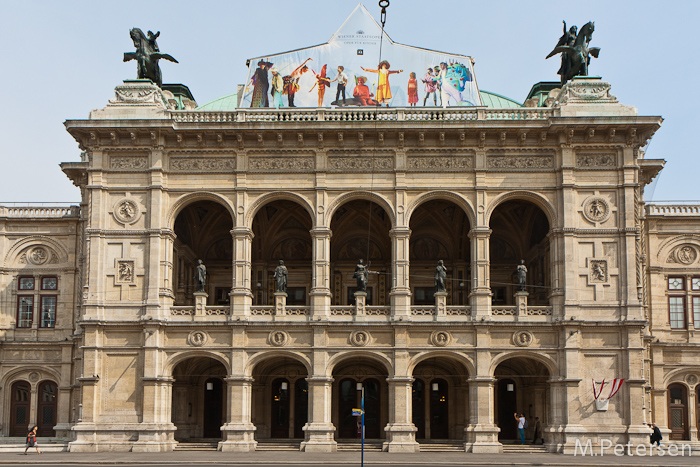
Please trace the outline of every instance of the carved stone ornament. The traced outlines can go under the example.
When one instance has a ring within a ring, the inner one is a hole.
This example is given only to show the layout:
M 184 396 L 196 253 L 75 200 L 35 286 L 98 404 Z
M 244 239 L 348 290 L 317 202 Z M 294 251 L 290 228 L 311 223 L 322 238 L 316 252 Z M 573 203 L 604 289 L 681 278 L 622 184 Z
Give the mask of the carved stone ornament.
M 112 213 L 115 219 L 122 224 L 133 224 L 138 220 L 141 214 L 138 204 L 136 201 L 130 198 L 125 198 L 118 201 L 115 205 Z
M 187 338 L 187 343 L 192 346 L 199 347 L 204 346 L 208 342 L 209 338 L 207 333 L 203 331 L 191 331 Z
M 695 247 L 691 245 L 682 245 L 676 248 L 670 253 L 669 258 L 667 262 L 672 263 L 678 263 L 688 265 L 695 263 L 698 257 L 698 253 Z
M 615 167 L 616 165 L 616 158 L 614 154 L 582 154 L 576 156 L 576 166 L 580 168 L 595 168 L 604 167 L 602 168 Z
M 279 347 L 284 346 L 289 342 L 290 338 L 287 332 L 280 330 L 276 330 L 269 333 L 268 340 L 269 344 L 275 346 Z
M 41 265 L 45 264 L 50 260 L 50 254 L 46 247 L 40 246 L 36 246 L 28 251 L 27 258 L 30 263 L 34 265 Z
M 119 170 L 142 170 L 147 168 L 148 164 L 148 157 L 144 156 L 112 156 L 110 159 L 110 169 Z
M 519 330 L 521 331 L 516 331 L 513 335 L 513 341 L 514 345 L 521 347 L 528 347 L 534 343 L 534 337 L 532 333 L 528 331 L 524 330 Z
M 609 278 L 608 267 L 607 260 L 590 260 L 589 265 L 589 283 L 607 283 Z
M 555 107 L 559 105 L 566 104 L 584 103 L 589 104 L 610 104 L 618 102 L 616 97 L 610 93 L 611 88 L 610 84 L 599 79 L 579 78 L 568 82 L 564 85 L 555 103 Z
M 487 165 L 489 169 L 550 169 L 554 167 L 554 160 L 552 156 L 487 156 Z
M 426 172 L 435 171 L 463 171 L 472 168 L 472 157 L 466 157 L 434 156 L 409 156 L 407 159 L 408 169 L 411 171 L 422 171 Z
M 28 378 L 31 383 L 35 383 L 39 381 L 40 377 L 39 373 L 35 372 L 31 372 L 28 377 Z
M 115 88 L 115 97 L 109 101 L 108 106 L 154 106 L 166 109 L 171 108 L 161 89 L 149 81 L 134 81 L 121 84 Z
M 134 272 L 134 261 L 127 260 L 125 261 L 118 261 L 117 266 L 117 283 L 129 284 L 134 282 L 135 275 Z
M 315 157 L 249 157 L 248 170 L 253 171 L 280 172 L 292 172 L 313 171 L 315 167 Z
M 452 337 L 450 333 L 445 331 L 434 331 L 430 337 L 430 343 L 435 346 L 444 347 L 450 344 L 452 340 Z
M 230 172 L 234 170 L 236 162 L 234 158 L 199 158 L 180 157 L 176 158 L 170 158 L 169 163 L 169 170 L 175 172 Z
M 583 204 L 583 214 L 585 218 L 592 222 L 604 222 L 609 218 L 611 210 L 608 201 L 601 197 L 597 196 L 591 196 Z
M 365 331 L 355 331 L 350 334 L 349 341 L 351 345 L 358 347 L 366 346 L 370 341 L 371 337 L 369 333 Z
M 689 384 L 688 385 L 692 387 L 697 384 L 698 380 L 698 376 L 694 374 L 690 374 L 685 377 L 685 381 Z
M 328 157 L 328 165 L 329 171 L 338 172 L 379 171 L 389 171 L 393 170 L 394 164 L 393 157 Z

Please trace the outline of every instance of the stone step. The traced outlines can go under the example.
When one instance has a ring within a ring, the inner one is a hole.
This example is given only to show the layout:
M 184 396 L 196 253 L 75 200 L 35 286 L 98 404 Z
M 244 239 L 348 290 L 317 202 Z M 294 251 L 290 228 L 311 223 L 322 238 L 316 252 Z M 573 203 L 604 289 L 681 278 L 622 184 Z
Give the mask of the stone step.
M 300 451 L 300 447 L 301 441 L 291 441 L 277 440 L 271 441 L 263 440 L 259 440 L 255 451 Z
M 503 453 L 544 453 L 548 452 L 544 445 L 531 445 L 509 444 L 503 444 Z
M 432 441 L 428 442 L 423 442 L 419 443 L 420 448 L 420 452 L 465 452 L 465 445 L 464 441 Z
M 349 441 L 337 441 L 337 450 L 340 452 L 358 452 L 362 450 L 361 442 Z M 381 452 L 383 449 L 383 441 L 365 441 L 364 446 L 364 451 Z
M 180 442 L 175 446 L 174 451 L 218 451 L 218 442 Z

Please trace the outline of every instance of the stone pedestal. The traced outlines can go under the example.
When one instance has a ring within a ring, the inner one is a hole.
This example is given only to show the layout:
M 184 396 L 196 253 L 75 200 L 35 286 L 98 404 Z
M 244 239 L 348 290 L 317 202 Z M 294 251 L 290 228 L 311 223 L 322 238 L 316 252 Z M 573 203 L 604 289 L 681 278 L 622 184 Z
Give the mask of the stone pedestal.
M 355 292 L 354 297 L 355 295 L 355 316 L 365 316 L 366 312 L 365 312 L 367 292 Z
M 447 292 L 434 292 L 435 306 L 435 316 L 439 318 L 440 317 L 446 317 L 446 304 Z
M 194 292 L 193 295 L 195 299 L 195 316 L 204 316 L 205 314 L 206 307 L 208 295 L 206 292 L 200 291 L 202 292 Z
M 516 315 L 519 317 L 526 316 L 527 310 L 527 301 L 529 294 L 525 291 L 517 291 L 514 295 L 515 299 L 516 311 Z
M 275 302 L 275 316 L 286 316 L 286 303 L 287 293 L 283 292 L 274 292 Z

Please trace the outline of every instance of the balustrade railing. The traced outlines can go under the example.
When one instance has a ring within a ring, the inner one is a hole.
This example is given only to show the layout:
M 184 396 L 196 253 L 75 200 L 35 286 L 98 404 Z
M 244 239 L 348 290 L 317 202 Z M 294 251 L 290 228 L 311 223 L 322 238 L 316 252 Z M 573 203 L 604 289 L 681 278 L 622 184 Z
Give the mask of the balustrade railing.
M 411 315 L 416 316 L 429 316 L 435 314 L 435 306 L 423 306 L 413 305 L 415 306 L 411 306 Z
M 456 306 L 452 305 L 446 307 L 446 316 L 471 316 L 471 306 Z
M 193 316 L 195 313 L 195 307 L 193 306 L 172 306 L 170 309 L 170 314 L 173 316 Z
M 368 316 L 387 316 L 391 314 L 391 306 L 365 306 L 365 314 Z
M 348 305 L 346 306 L 331 306 L 331 316 L 350 316 L 354 315 L 355 311 L 355 306 Z
M 257 305 L 259 306 L 251 306 L 250 311 L 251 316 L 272 316 L 274 313 L 274 306 L 270 305 L 261 305 L 263 306 Z
M 210 316 L 225 316 L 230 314 L 230 306 L 206 306 L 205 309 L 205 315 Z
M 286 306 L 285 309 L 286 314 L 292 316 L 303 316 L 309 314 L 310 307 L 308 306 Z
M 694 201 L 696 202 L 688 202 L 684 203 L 680 202 L 654 203 L 646 203 L 646 214 L 650 216 L 656 215 L 669 216 L 700 216 L 700 202 Z
M 52 218 L 79 217 L 80 213 L 80 206 L 62 205 L 45 205 L 39 204 L 33 205 L 0 205 L 0 217 L 21 218 Z
M 516 314 L 516 306 L 503 306 L 493 307 L 492 305 L 491 313 L 492 315 L 497 316 L 515 316 Z
M 530 316 L 552 316 L 552 307 L 548 306 L 527 306 L 525 311 L 525 315 Z

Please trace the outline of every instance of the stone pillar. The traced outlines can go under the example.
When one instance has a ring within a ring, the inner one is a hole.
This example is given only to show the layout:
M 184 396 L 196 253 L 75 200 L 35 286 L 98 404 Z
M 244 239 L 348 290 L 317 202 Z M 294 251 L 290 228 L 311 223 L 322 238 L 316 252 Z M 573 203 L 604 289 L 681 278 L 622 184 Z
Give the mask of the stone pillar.
M 435 318 L 442 318 L 446 317 L 446 304 L 447 292 L 434 292 L 435 304 Z
M 698 442 L 698 429 L 696 420 L 700 414 L 697 413 L 698 405 L 696 395 L 696 388 L 698 387 L 694 387 L 689 390 L 688 396 L 689 414 L 688 422 L 689 424 L 690 442 Z
M 305 435 L 305 441 L 301 443 L 301 450 L 307 452 L 335 452 L 337 449 L 337 444 L 334 438 L 335 428 L 331 422 L 332 388 L 333 378 L 325 376 L 316 376 L 307 378 L 309 393 L 309 421 L 303 428 Z
M 517 291 L 514 295 L 515 299 L 516 311 L 517 318 L 526 317 L 527 307 L 528 292 L 522 291 Z
M 412 386 L 413 378 L 409 376 L 397 376 L 392 378 L 387 378 L 389 389 L 389 422 L 385 429 L 387 436 L 387 440 L 384 444 L 384 450 L 390 452 L 419 452 L 419 446 L 415 439 L 415 434 L 417 429 L 412 422 Z
M 275 316 L 286 316 L 286 303 L 287 293 L 283 292 L 274 292 L 275 302 Z
M 392 240 L 392 285 L 390 295 L 392 317 L 396 319 L 406 318 L 411 316 L 411 298 L 409 274 L 409 241 L 411 232 L 409 228 L 405 226 L 400 226 L 389 231 Z
M 491 310 L 490 270 L 489 247 L 490 235 L 492 231 L 486 226 L 476 226 L 470 230 L 469 235 L 471 242 L 471 254 L 472 284 L 470 296 L 471 313 L 474 319 L 490 316 Z
M 330 284 L 330 239 L 332 234 L 330 229 L 326 227 L 316 227 L 310 231 L 312 239 L 313 251 L 313 267 L 312 284 L 310 293 L 311 317 L 315 318 L 319 317 L 324 319 L 330 316 L 331 297 Z
M 206 315 L 206 307 L 208 295 L 206 292 L 201 291 L 199 292 L 194 292 L 193 295 L 195 299 L 195 316 L 200 318 Z
M 496 380 L 490 377 L 473 377 L 468 380 L 469 386 L 469 424 L 465 429 L 466 449 L 474 453 L 495 453 L 502 452 L 502 446 L 498 440 L 498 434 L 501 430 L 494 422 L 495 386 Z
M 355 313 L 356 317 L 364 317 L 366 313 L 366 301 L 367 293 L 359 291 L 354 293 L 355 299 L 355 308 L 356 306 Z
M 219 444 L 219 450 L 226 452 L 248 452 L 255 451 L 257 443 L 254 438 L 256 428 L 252 423 L 251 419 L 252 405 L 252 387 L 253 379 L 245 376 L 238 376 L 225 378 L 227 385 L 227 402 L 228 412 L 227 422 L 223 425 L 221 430 L 223 439 Z
M 253 236 L 252 230 L 247 227 L 235 227 L 231 232 L 233 239 L 233 249 L 234 253 L 233 262 L 233 285 L 231 295 L 231 318 L 235 320 L 240 318 L 249 316 L 252 303 L 253 295 L 251 289 L 251 248 Z

